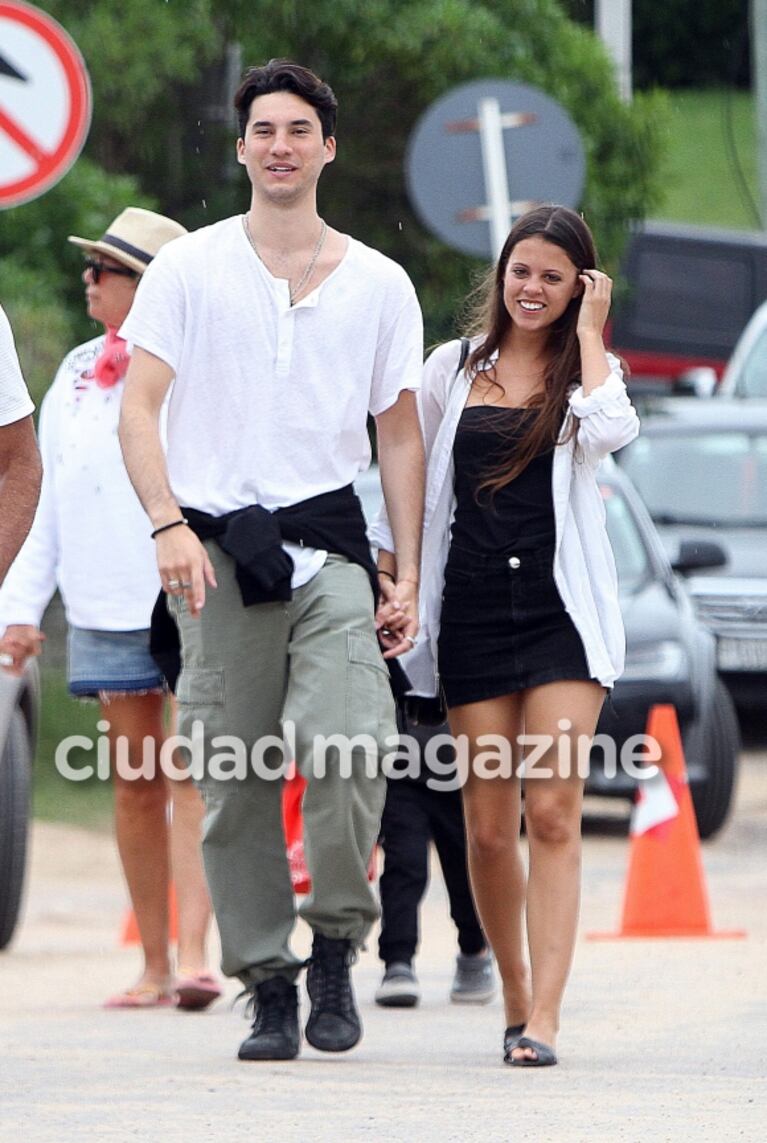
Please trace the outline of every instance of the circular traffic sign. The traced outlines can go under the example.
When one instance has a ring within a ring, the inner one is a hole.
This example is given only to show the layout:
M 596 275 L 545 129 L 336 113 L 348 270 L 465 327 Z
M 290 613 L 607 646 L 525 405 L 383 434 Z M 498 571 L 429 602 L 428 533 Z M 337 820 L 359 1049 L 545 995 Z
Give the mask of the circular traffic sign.
M 44 12 L 18 0 L 0 0 L 0 208 L 15 206 L 40 196 L 64 176 L 79 155 L 88 133 L 91 115 L 91 88 L 85 64 L 74 42 L 59 24 Z
M 409 198 L 422 222 L 443 241 L 465 253 L 493 258 L 492 215 L 498 210 L 499 188 L 503 192 L 508 232 L 512 219 L 538 203 L 552 202 L 571 207 L 578 207 L 585 179 L 585 156 L 579 133 L 566 111 L 553 99 L 535 87 L 499 79 L 483 79 L 459 85 L 432 103 L 418 121 L 409 140 L 406 161 L 406 176 Z

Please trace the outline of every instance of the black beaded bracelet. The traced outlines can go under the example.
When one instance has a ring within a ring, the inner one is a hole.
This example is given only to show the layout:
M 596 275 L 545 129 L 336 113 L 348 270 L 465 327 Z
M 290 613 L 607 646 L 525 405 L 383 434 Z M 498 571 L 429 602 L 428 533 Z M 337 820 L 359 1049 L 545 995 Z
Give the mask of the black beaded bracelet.
M 377 569 L 377 573 L 379 576 L 384 575 L 391 579 L 393 583 L 397 583 L 396 578 L 391 572 L 381 569 Z
M 159 534 L 177 526 L 188 525 L 188 520 L 183 517 L 181 518 L 159 527 L 150 533 L 153 540 Z

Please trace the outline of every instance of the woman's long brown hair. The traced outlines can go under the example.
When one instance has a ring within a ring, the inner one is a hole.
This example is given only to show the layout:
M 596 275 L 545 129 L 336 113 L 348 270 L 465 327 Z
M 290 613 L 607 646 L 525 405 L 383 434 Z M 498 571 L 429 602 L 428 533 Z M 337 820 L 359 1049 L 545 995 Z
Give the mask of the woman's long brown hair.
M 590 230 L 579 214 L 564 206 L 540 206 L 523 215 L 512 227 L 496 265 L 471 298 L 470 336 L 480 336 L 481 340 L 469 356 L 466 365 L 467 374 L 474 382 L 481 371 L 484 378 L 497 385 L 494 368 L 489 363 L 493 353 L 499 350 L 512 322 L 504 301 L 504 283 L 507 264 L 515 246 L 525 238 L 540 237 L 562 249 L 580 274 L 585 268 L 597 268 L 597 254 Z M 581 380 L 580 351 L 576 330 L 581 297 L 573 298 L 560 318 L 551 326 L 547 348 L 550 356 L 544 375 L 544 390 L 530 401 L 530 407 L 539 410 L 520 437 L 511 437 L 509 456 L 488 472 L 480 487 L 492 496 L 515 479 L 534 457 L 554 446 L 560 438 L 563 418 L 566 412 L 568 387 Z M 578 430 L 575 422 L 570 431 L 570 437 Z

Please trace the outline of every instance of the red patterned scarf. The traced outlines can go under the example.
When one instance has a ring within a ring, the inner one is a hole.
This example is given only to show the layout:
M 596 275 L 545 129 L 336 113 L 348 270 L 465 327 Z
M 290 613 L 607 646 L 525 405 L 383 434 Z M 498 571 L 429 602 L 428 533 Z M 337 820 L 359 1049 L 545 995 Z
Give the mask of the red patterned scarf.
M 99 387 L 105 389 L 110 388 L 123 379 L 126 373 L 130 359 L 126 341 L 118 336 L 115 328 L 108 327 L 103 348 L 93 367 L 93 375 Z

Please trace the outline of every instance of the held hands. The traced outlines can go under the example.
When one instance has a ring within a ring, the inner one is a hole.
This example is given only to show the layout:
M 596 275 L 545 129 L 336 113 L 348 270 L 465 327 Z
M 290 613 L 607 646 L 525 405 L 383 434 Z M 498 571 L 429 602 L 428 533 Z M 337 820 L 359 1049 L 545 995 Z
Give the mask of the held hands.
M 418 627 L 418 586 L 414 581 L 406 579 L 395 582 L 387 576 L 380 575 L 379 582 L 381 594 L 375 620 L 379 641 L 383 649 L 383 659 L 393 658 L 411 650 L 415 644 Z
M 12 624 L 7 627 L 4 634 L 0 640 L 0 664 L 8 674 L 18 677 L 22 675 L 27 659 L 39 656 L 45 636 L 35 625 Z
M 163 588 L 171 596 L 184 598 L 190 615 L 194 618 L 198 617 L 205 603 L 205 585 L 215 588 L 217 584 L 214 569 L 203 545 L 191 529 L 186 526 L 178 526 L 156 535 L 157 561 Z
M 577 333 L 579 337 L 589 334 L 595 334 L 601 337 L 608 315 L 611 301 L 612 281 L 607 275 L 595 269 L 586 269 L 579 276 L 583 289 L 577 327 Z

